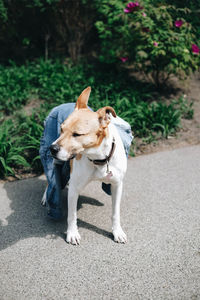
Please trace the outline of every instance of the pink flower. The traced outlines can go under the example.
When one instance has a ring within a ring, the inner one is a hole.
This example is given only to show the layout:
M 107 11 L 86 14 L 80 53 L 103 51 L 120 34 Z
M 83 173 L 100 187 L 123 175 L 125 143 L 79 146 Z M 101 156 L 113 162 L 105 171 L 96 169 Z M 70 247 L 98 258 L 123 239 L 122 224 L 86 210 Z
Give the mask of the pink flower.
M 120 59 L 124 64 L 128 59 L 128 57 L 120 57 Z
M 175 24 L 176 27 L 181 27 L 182 26 L 184 22 L 181 20 L 176 20 L 174 24 Z
M 153 44 L 156 48 L 158 46 L 158 42 L 154 42 Z
M 200 49 L 196 44 L 192 44 L 192 52 L 195 54 L 199 54 L 200 50 Z
M 139 2 L 129 2 L 124 10 L 125 13 L 130 13 L 134 11 L 135 9 L 136 11 L 138 7 L 139 9 L 140 4 L 139 6 Z
M 146 17 L 148 15 L 144 12 L 142 12 L 143 17 Z
M 125 8 L 124 11 L 125 13 L 129 13 L 133 11 L 128 10 L 130 9 Z

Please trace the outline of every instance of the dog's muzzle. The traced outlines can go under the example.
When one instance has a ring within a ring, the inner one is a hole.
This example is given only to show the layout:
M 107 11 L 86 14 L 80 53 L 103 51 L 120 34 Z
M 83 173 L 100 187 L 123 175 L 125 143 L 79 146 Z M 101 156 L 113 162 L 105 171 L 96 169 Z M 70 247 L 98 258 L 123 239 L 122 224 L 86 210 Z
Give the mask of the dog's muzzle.
M 51 155 L 54 159 L 63 160 L 61 161 L 66 161 L 72 159 L 76 156 L 76 154 L 66 155 L 66 159 L 65 157 L 63 158 L 60 156 L 59 151 L 63 152 L 61 150 L 63 149 L 57 144 L 53 144 L 49 147 L 51 154 Z
M 49 149 L 50 149 L 51 154 L 53 157 L 57 157 L 56 156 L 60 149 L 60 146 L 57 144 L 52 144 Z

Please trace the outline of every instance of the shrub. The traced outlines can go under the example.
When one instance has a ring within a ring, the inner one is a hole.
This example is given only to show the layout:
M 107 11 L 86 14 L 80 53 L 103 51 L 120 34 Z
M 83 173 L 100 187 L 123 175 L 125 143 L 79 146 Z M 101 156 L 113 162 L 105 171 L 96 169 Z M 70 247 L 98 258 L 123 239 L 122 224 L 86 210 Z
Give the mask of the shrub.
M 147 102 L 141 101 L 137 103 L 135 99 L 130 99 L 123 97 L 119 95 L 116 102 L 114 106 L 116 110 L 119 115 L 130 123 L 134 133 L 134 137 L 149 137 L 155 132 L 160 132 L 166 138 L 171 134 L 175 133 L 175 132 L 180 126 L 180 122 L 181 112 L 179 107 L 177 104 L 178 102 L 167 105 L 166 103 L 158 102 L 153 102 L 149 103 Z
M 0 177 L 3 177 L 9 175 L 9 174 L 14 175 L 15 173 L 13 168 L 21 166 L 25 167 L 29 167 L 30 166 L 26 159 L 24 157 L 24 146 L 22 142 L 21 136 L 17 134 L 17 129 L 14 124 L 12 120 L 5 120 L 2 125 L 1 123 L 0 130 Z
M 172 104 L 173 104 L 175 108 L 176 106 L 178 110 L 179 109 L 180 112 L 182 117 L 185 119 L 192 119 L 194 114 L 193 106 L 193 102 L 190 102 L 190 104 L 185 96 L 182 96 L 172 102 Z
M 39 154 L 40 140 L 43 130 L 43 121 L 46 115 L 46 110 L 45 112 L 40 109 L 38 112 L 33 112 L 29 117 L 23 113 L 16 113 L 14 120 L 9 119 L 4 121 L 0 126 L 0 177 L 11 175 L 15 175 L 20 168 L 27 171 L 37 171 L 37 172 L 42 170 Z
M 187 8 L 180 8 L 166 3 L 162 4 L 158 1 L 130 2 L 126 4 L 121 0 L 113 0 L 108 2 L 104 0 L 99 9 L 103 18 L 95 23 L 102 41 L 101 46 L 102 52 L 100 56 L 100 61 L 115 62 L 120 59 L 123 63 L 131 64 L 136 71 L 139 71 L 151 76 L 157 86 L 165 83 L 173 73 L 180 78 L 184 78 L 188 74 L 197 69 L 199 61 L 199 48 L 197 44 L 197 36 L 195 36 L 195 28 L 193 28 L 191 23 L 187 22 L 187 16 L 191 11 Z
M 18 66 L 11 61 L 11 65 L 7 67 L 0 65 L 0 110 L 7 114 L 13 113 L 14 110 L 19 108 L 26 103 L 30 96 L 32 92 L 32 88 L 30 84 L 32 74 L 31 73 L 30 67 L 26 66 L 27 65 Z
M 19 106 L 18 98 L 21 99 L 21 94 L 24 95 L 23 86 L 28 96 L 34 91 L 39 97 L 42 97 L 41 106 L 31 113 L 31 115 L 27 115 L 21 111 L 14 113 L 10 116 L 0 123 L 0 177 L 8 176 L 9 174 L 13 175 L 21 170 L 40 172 L 42 168 L 40 161 L 39 154 L 40 138 L 43 131 L 43 122 L 49 111 L 53 107 L 62 103 L 74 102 L 86 86 L 91 85 L 92 91 L 89 103 L 90 107 L 95 110 L 107 105 L 113 106 L 119 116 L 120 116 L 130 123 L 135 136 L 146 138 L 146 140 L 152 140 L 155 133 L 167 137 L 178 129 L 180 125 L 181 117 L 190 118 L 193 116 L 193 111 L 192 104 L 188 104 L 187 98 L 182 97 L 168 105 L 161 102 L 147 102 L 146 99 L 152 99 L 151 93 L 142 85 L 143 89 L 130 79 L 124 72 L 113 69 L 106 65 L 96 67 L 83 64 L 75 66 L 70 64 L 64 65 L 58 61 L 46 61 L 41 60 L 21 67 L 14 66 L 7 68 L 3 72 L 8 73 L 6 78 L 15 71 L 18 76 L 13 76 L 12 82 L 13 90 L 13 94 L 16 95 L 15 86 L 19 85 L 18 89 L 19 93 L 17 97 L 13 97 L 12 109 L 10 112 L 15 111 Z M 7 106 L 5 93 L 5 98 L 2 102 L 2 110 Z M 26 78 L 28 78 L 26 83 L 22 78 L 24 73 Z M 23 95 L 24 102 L 28 101 Z M 10 93 L 12 97 L 12 90 L 10 89 Z

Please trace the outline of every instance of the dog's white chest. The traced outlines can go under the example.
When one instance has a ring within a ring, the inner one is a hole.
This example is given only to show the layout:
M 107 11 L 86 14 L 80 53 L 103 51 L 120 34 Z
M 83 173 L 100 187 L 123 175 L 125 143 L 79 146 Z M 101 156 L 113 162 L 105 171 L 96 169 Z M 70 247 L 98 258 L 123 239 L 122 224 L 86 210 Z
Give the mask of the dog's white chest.
M 115 183 L 119 181 L 121 176 L 120 177 L 120 173 L 116 168 L 112 167 L 109 166 L 109 169 L 107 169 L 107 166 L 104 166 L 99 168 L 95 168 L 95 171 L 94 171 L 92 180 L 96 180 L 101 181 L 107 183 Z

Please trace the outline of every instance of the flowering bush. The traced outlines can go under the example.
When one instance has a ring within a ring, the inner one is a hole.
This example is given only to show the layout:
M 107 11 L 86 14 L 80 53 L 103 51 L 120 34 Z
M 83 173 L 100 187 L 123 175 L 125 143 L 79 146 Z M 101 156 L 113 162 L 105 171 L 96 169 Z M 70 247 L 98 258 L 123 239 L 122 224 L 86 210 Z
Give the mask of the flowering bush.
M 147 75 L 151 75 L 156 85 L 164 84 L 169 78 L 172 73 L 180 78 L 186 77 L 189 73 L 197 68 L 200 61 L 199 49 L 198 41 L 195 35 L 195 28 L 187 21 L 190 10 L 187 8 L 178 8 L 172 5 L 166 3 L 161 5 L 158 1 L 130 2 L 128 3 L 121 0 L 113 0 L 109 1 L 103 0 L 100 10 L 102 19 L 95 24 L 97 28 L 102 42 L 100 59 L 107 62 L 114 62 L 118 60 L 124 63 L 131 64 L 136 71 L 142 71 Z

